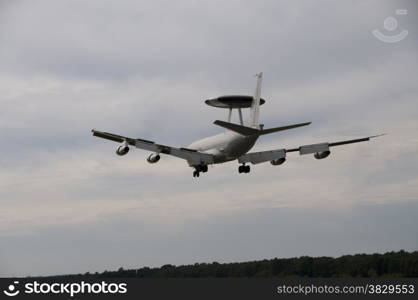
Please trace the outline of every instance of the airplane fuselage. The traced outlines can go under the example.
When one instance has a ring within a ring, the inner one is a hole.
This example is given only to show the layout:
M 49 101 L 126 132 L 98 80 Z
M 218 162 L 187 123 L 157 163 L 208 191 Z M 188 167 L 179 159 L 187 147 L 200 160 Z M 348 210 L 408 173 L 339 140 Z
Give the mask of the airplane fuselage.
M 187 147 L 187 148 L 214 155 L 214 162 L 215 164 L 224 162 L 234 160 L 248 152 L 254 145 L 258 138 L 258 136 L 244 136 L 240 134 L 230 131 L 228 131 L 223 133 L 208 137 L 194 142 Z

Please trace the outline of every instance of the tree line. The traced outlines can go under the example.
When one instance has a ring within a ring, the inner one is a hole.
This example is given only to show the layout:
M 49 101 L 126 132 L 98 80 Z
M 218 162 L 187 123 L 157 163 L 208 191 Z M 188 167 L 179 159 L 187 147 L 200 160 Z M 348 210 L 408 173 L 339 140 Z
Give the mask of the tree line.
M 68 275 L 64 275 L 64 277 L 90 277 L 94 278 L 101 277 L 128 277 L 151 278 L 217 278 L 260 277 L 280 277 L 284 278 L 293 277 L 418 277 L 418 251 L 412 252 L 406 252 L 402 250 L 397 252 L 389 252 L 382 254 L 367 254 L 345 255 L 337 258 L 327 257 L 314 257 L 304 256 L 296 258 L 278 258 L 255 261 L 231 263 L 197 263 L 189 265 L 181 265 L 177 266 L 169 264 L 154 268 L 144 267 L 137 269 L 126 269 L 121 268 L 115 271 L 105 271 L 101 273 L 91 273 Z

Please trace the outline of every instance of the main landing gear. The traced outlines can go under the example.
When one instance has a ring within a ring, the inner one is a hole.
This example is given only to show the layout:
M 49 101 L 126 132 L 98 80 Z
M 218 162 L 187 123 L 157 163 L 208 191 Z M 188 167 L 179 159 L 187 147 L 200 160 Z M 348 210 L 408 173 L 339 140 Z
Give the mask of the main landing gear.
M 248 165 L 244 165 L 246 164 L 239 166 L 238 171 L 240 173 L 249 173 L 250 171 L 250 166 Z
M 199 166 L 195 166 L 195 170 L 193 172 L 193 177 L 198 177 L 200 176 L 200 172 L 206 173 L 208 170 L 208 166 L 206 165 L 197 165 Z

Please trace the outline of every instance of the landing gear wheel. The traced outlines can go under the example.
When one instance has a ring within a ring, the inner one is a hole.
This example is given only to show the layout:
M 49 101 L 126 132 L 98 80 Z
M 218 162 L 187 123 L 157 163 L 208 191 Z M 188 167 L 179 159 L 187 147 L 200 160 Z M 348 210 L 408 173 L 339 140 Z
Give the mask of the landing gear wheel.
M 248 165 L 241 165 L 240 167 L 239 165 L 238 172 L 241 173 L 249 173 L 250 171 L 250 166 Z
M 208 171 L 208 166 L 206 165 L 198 165 L 194 166 L 195 170 L 193 172 L 193 177 L 199 177 L 200 173 L 200 172 L 205 173 Z
M 239 166 L 238 171 L 239 173 L 243 173 L 244 169 L 243 171 L 244 166 Z

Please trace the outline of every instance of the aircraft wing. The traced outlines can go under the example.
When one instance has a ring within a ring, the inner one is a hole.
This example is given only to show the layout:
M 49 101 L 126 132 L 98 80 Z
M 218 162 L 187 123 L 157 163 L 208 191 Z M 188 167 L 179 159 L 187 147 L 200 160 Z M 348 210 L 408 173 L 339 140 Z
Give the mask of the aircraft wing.
M 248 153 L 238 158 L 239 163 L 248 163 L 257 164 L 281 158 L 285 158 L 286 156 L 286 150 L 284 149 L 277 149 L 279 150 L 274 150 L 258 152 Z
M 121 143 L 126 142 L 130 145 L 140 149 L 147 150 L 152 152 L 165 154 L 180 158 L 187 160 L 190 165 L 210 164 L 213 163 L 213 155 L 196 151 L 196 150 L 184 148 L 179 148 L 158 144 L 152 141 L 136 138 L 131 138 L 118 135 L 110 133 L 98 131 L 94 129 L 92 131 L 94 136 L 110 140 Z
M 361 142 L 368 141 L 372 138 L 379 137 L 385 134 L 380 135 L 372 136 L 362 138 L 342 141 L 330 143 L 321 143 L 309 145 L 304 145 L 297 148 L 284 149 L 280 149 L 267 151 L 248 153 L 238 158 L 239 163 L 247 163 L 258 164 L 264 162 L 275 160 L 285 159 L 288 152 L 299 152 L 299 155 L 314 154 L 317 159 L 326 158 L 330 153 L 329 147 L 332 147 Z

